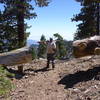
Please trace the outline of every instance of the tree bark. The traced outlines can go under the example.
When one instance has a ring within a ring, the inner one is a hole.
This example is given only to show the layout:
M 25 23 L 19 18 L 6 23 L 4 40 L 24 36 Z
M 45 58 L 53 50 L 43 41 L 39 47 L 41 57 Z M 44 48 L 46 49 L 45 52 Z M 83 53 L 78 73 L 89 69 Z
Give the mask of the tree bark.
M 97 35 L 100 35 L 100 4 L 98 2 L 97 5 Z
M 32 61 L 32 56 L 29 49 L 30 48 L 25 47 L 15 50 L 9 52 L 3 53 L 0 54 L 0 64 L 6 66 L 10 66 L 17 65 L 20 67 L 18 67 L 18 71 L 21 72 L 23 71 L 23 66 L 20 66 L 19 65 L 26 63 L 30 63 L 28 62 Z
M 24 25 L 24 0 L 22 0 L 20 4 L 18 2 L 17 7 L 18 11 L 17 16 L 17 25 L 18 33 L 18 37 L 19 45 L 18 43 L 19 48 L 25 46 L 25 38 Z

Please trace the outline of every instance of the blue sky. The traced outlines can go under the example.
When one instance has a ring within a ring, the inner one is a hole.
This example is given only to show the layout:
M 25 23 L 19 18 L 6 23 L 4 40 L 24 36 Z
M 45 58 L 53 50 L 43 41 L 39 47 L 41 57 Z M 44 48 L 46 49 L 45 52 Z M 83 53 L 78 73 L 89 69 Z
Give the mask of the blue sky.
M 35 12 L 37 13 L 37 17 L 36 19 L 32 19 L 27 21 L 29 26 L 30 25 L 33 26 L 29 29 L 27 31 L 31 33 L 28 39 L 39 40 L 40 40 L 42 34 L 45 35 L 46 39 L 49 39 L 49 37 L 53 37 L 54 39 L 53 34 L 58 33 L 65 39 L 67 40 L 71 40 L 73 39 L 73 35 L 76 31 L 77 27 L 75 26 L 79 23 L 73 22 L 71 22 L 71 18 L 72 18 L 74 14 L 76 14 L 80 12 L 80 7 L 81 9 L 80 3 L 79 3 L 74 0 L 52 0 L 52 1 L 49 5 L 48 7 L 38 8 L 40 7 L 35 7 Z M 33 3 L 32 5 L 34 5 Z
M 48 7 L 40 8 L 39 7 L 35 7 L 35 11 L 37 14 L 38 15 L 37 18 L 32 20 L 28 21 L 29 25 L 33 26 L 27 31 L 30 31 L 31 33 L 29 37 L 29 39 L 38 40 L 39 40 L 42 34 L 45 35 L 46 39 L 49 39 L 49 37 L 53 37 L 54 39 L 53 34 L 55 33 L 59 33 L 63 38 L 67 40 L 71 40 L 73 39 L 73 35 L 76 31 L 77 27 L 76 28 L 76 24 L 79 24 L 75 22 L 71 22 L 71 18 L 72 18 L 74 14 L 76 14 L 80 12 L 80 7 L 81 9 L 80 3 L 79 3 L 74 0 L 52 0 L 52 1 L 49 5 Z

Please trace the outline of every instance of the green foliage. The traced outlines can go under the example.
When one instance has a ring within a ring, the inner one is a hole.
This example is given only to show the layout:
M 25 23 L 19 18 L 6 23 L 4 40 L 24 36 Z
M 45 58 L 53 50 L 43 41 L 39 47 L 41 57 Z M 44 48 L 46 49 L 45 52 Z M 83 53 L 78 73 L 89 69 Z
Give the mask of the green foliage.
M 54 35 L 55 38 L 56 36 L 57 40 L 63 40 L 63 38 L 60 34 L 56 33 Z
M 1 66 L 0 67 L 0 95 L 6 95 L 9 91 L 10 93 L 10 89 L 11 91 L 14 87 L 14 86 L 11 82 L 11 80 L 7 77 L 14 77 L 14 74 L 9 73 L 8 71 Z
M 35 48 L 33 47 L 31 48 L 32 58 L 33 60 L 36 59 L 37 55 L 36 54 Z
M 65 43 L 62 36 L 60 34 L 57 33 L 53 35 L 57 38 L 56 44 L 57 48 L 57 55 L 56 53 L 57 58 L 61 59 L 62 58 L 66 57 L 67 53 L 66 46 L 65 48 Z
M 9 51 L 14 49 L 19 48 L 19 45 L 23 45 L 24 46 L 26 42 L 27 36 L 28 36 L 26 32 L 25 32 L 28 26 L 26 25 L 28 24 L 24 24 L 24 19 L 29 19 L 34 18 L 32 17 L 36 15 L 33 11 L 32 13 L 33 7 L 28 3 L 31 1 L 27 0 L 29 1 L 26 0 L 22 2 L 23 1 L 17 0 L 4 0 L 3 5 L 4 3 L 4 9 L 0 14 L 0 18 L 1 20 L 0 25 L 0 29 L 1 33 L 0 31 L 1 34 L 0 39 L 3 45 L 1 46 L 2 50 L 2 52 L 4 52 L 6 48 Z M 6 39 L 6 43 L 4 42 Z
M 74 38 L 75 40 L 80 39 L 86 38 L 94 35 L 98 35 L 97 28 L 98 27 L 97 22 L 97 6 L 96 2 L 95 2 L 92 0 L 93 1 L 87 0 L 77 0 L 75 1 L 81 2 L 82 8 L 81 7 L 81 12 L 78 14 L 74 15 L 74 18 L 73 16 L 72 21 L 77 21 L 75 22 L 80 21 L 81 23 L 76 26 L 78 27 L 76 32 L 74 36 Z
M 34 0 L 36 5 L 40 7 L 48 6 L 48 4 L 52 1 L 50 0 Z
M 9 51 L 11 50 L 25 46 L 26 44 L 27 37 L 29 33 L 26 32 L 27 26 L 28 28 L 27 23 L 25 25 L 25 20 L 29 20 L 36 17 L 37 16 L 35 12 L 34 13 L 34 8 L 32 4 L 31 6 L 31 1 L 33 0 L 0 0 L 0 3 L 3 4 L 4 8 L 2 11 L 0 8 L 0 45 L 1 43 L 0 48 L 0 52 L 5 52 L 5 50 Z M 39 7 L 48 6 L 48 5 L 50 1 L 48 0 L 34 0 L 35 4 L 39 6 Z M 6 42 L 6 43 L 4 42 L 5 40 Z
M 46 41 L 46 39 L 44 35 L 42 35 L 40 41 L 40 43 L 38 49 L 38 58 L 43 57 L 44 58 L 46 54 L 46 50 L 47 44 L 45 43 Z

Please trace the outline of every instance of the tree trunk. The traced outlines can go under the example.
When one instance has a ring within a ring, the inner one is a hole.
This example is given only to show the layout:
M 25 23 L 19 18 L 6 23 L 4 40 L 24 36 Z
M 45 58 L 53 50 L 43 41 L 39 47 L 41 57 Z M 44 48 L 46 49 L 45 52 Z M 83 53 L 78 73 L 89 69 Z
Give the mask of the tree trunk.
M 97 35 L 100 35 L 100 4 L 98 2 L 97 5 Z
M 25 46 L 25 39 L 24 26 L 24 0 L 22 0 L 20 4 L 17 4 L 18 13 L 17 14 L 17 25 L 18 33 L 18 37 L 19 45 L 18 43 L 19 48 Z

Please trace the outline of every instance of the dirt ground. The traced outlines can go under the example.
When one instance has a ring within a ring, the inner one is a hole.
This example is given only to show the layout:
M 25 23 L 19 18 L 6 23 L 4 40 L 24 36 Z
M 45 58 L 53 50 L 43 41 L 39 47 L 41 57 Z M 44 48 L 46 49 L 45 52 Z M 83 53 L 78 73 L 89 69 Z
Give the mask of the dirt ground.
M 55 61 L 55 67 L 53 71 L 51 65 L 49 70 L 45 70 L 46 62 L 46 60 L 44 59 L 39 60 L 35 60 L 30 63 L 24 65 L 24 75 L 19 75 L 17 72 L 15 78 L 13 78 L 13 82 L 16 86 L 16 89 L 12 90 L 8 99 L 7 97 L 7 100 L 100 100 L 100 56 L 96 56 L 93 58 L 92 59 L 89 55 L 88 57 L 84 57 L 79 59 L 73 59 L 68 61 L 66 60 L 59 61 Z M 13 66 L 13 68 L 11 67 L 12 70 L 16 70 L 16 66 Z

